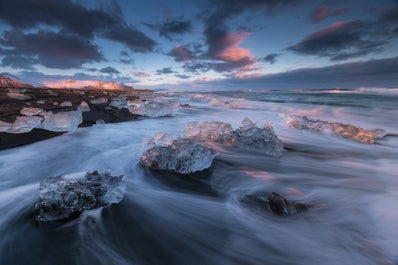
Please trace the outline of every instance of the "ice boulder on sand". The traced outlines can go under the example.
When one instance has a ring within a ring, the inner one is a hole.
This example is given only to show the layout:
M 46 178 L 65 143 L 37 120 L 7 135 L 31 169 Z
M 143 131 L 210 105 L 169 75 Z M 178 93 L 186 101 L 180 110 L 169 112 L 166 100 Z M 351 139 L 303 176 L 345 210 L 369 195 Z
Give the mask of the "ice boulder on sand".
M 188 174 L 204 170 L 210 167 L 215 156 L 215 154 L 213 150 L 197 142 L 190 139 L 178 139 L 169 141 L 164 145 L 155 145 L 144 152 L 140 160 L 141 165 L 147 166 L 153 169 L 175 172 L 182 174 Z
M 32 116 L 33 117 L 25 116 L 17 116 L 15 121 L 12 123 L 8 123 L 1 121 L 0 122 L 0 132 L 4 132 L 16 134 L 25 133 L 30 132 L 32 129 L 40 126 L 43 120 L 43 118 L 42 117 Z
M 84 177 L 78 176 L 52 177 L 42 180 L 40 184 L 40 199 L 34 207 L 34 213 L 37 221 L 48 221 L 59 220 L 71 217 L 83 211 L 107 206 L 114 203 L 119 203 L 123 198 L 126 189 L 126 185 L 123 181 L 124 176 L 113 176 L 106 172 L 103 175 L 95 171 L 86 173 Z
M 82 112 L 80 111 L 70 111 L 68 112 L 57 112 L 59 113 L 45 112 L 43 113 L 44 119 L 42 123 L 41 128 L 45 129 L 46 130 L 59 132 L 74 131 L 82 122 Z
M 180 102 L 176 100 L 171 100 L 165 99 L 159 98 L 161 99 L 156 99 L 140 100 L 132 102 L 133 101 L 128 101 L 130 113 L 143 116 L 152 117 L 160 117 L 172 115 L 180 108 Z
M 386 135 L 385 131 L 380 129 L 368 130 L 354 126 L 349 124 L 345 124 L 334 122 L 330 122 L 319 120 L 312 120 L 305 116 L 290 116 L 287 121 L 288 127 L 298 129 L 307 129 L 322 133 L 341 136 L 345 138 L 364 143 L 374 144 L 377 140 L 382 138 Z

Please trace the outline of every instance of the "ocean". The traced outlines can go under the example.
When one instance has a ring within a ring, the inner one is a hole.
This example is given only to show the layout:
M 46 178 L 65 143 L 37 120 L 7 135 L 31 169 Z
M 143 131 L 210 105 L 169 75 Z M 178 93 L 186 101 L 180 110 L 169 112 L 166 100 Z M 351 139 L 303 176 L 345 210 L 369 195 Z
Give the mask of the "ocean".
M 335 89 L 331 90 L 296 90 L 208 92 L 204 93 L 164 92 L 162 96 L 188 105 L 171 116 L 154 118 L 142 118 L 128 122 L 96 125 L 79 129 L 48 140 L 21 147 L 0 151 L 0 264 L 19 265 L 75 265 L 111 264 L 120 265 L 187 265 L 223 265 L 253 265 L 257 264 L 288 265 L 310 264 L 389 265 L 398 264 L 398 166 L 398 89 Z M 272 156 L 234 146 L 213 143 L 216 156 L 211 167 L 205 171 L 188 176 L 148 169 L 138 164 L 150 138 L 161 131 L 176 137 L 182 135 L 187 124 L 193 121 L 222 121 L 237 129 L 246 117 L 259 125 L 270 124 L 285 147 L 281 156 Z M 108 207 L 85 211 L 79 218 L 67 221 L 40 223 L 35 221 L 32 210 L 39 197 L 39 181 L 50 177 L 94 170 L 109 171 L 116 175 L 124 175 L 127 187 L 123 200 Z M 386 135 L 372 144 L 359 142 L 329 131 L 291 128 L 288 124 L 289 119 L 296 116 L 365 128 L 385 130 Z M 261 194 L 269 195 L 275 191 L 289 200 L 302 202 L 312 206 L 305 212 L 282 216 L 244 204 L 243 196 Z

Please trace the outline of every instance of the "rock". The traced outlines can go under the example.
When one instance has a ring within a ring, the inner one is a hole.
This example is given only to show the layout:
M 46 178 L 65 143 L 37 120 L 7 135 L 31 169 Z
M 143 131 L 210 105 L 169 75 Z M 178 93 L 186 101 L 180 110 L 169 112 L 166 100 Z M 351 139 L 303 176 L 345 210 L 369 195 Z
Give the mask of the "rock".
M 63 102 L 58 106 L 65 107 L 72 107 L 73 105 L 71 102 L 67 101 Z
M 300 213 L 305 212 L 310 208 L 309 204 L 302 203 L 290 201 L 285 198 L 278 193 L 272 192 L 272 196 L 268 197 L 261 195 L 245 195 L 241 201 L 246 204 L 252 206 L 261 210 L 261 211 L 265 210 L 269 210 L 277 215 L 283 216 Z
M 7 96 L 14 99 L 21 100 L 27 100 L 31 98 L 29 95 L 21 94 L 23 93 L 19 93 L 9 92 L 11 93 L 7 93 Z
M 90 100 L 90 103 L 93 104 L 104 104 L 108 102 L 108 99 L 103 97 L 101 98 L 99 98 Z
M 51 221 L 64 219 L 80 213 L 85 210 L 108 206 L 114 203 L 119 203 L 123 198 L 126 189 L 126 185 L 123 181 L 124 176 L 112 176 L 108 173 L 101 174 L 96 171 L 87 173 L 83 178 L 52 177 L 45 179 L 40 183 L 40 200 L 35 204 L 34 209 L 35 219 L 38 221 Z
M 201 171 L 210 167 L 215 156 L 215 154 L 213 150 L 200 144 L 197 142 L 190 139 L 180 139 L 176 140 L 173 140 L 166 146 L 157 145 L 145 151 L 141 157 L 140 164 L 154 169 L 175 172 L 182 174 L 187 174 Z
M 382 139 L 386 135 L 386 131 L 380 129 L 368 130 L 348 124 L 344 124 L 335 122 L 330 122 L 319 120 L 312 120 L 305 116 L 290 116 L 287 121 L 288 127 L 298 129 L 307 129 L 326 134 L 336 135 L 359 142 L 366 143 L 374 144 L 378 139 Z

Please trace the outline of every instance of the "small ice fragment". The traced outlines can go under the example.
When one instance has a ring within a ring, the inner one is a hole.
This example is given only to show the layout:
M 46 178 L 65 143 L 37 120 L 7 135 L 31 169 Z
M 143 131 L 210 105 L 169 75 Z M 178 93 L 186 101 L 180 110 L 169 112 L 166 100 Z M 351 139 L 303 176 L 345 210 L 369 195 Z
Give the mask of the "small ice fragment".
M 39 100 L 35 102 L 38 104 L 45 104 L 45 101 L 43 100 Z
M 65 107 L 72 107 L 73 105 L 71 102 L 67 101 L 63 102 L 58 106 Z
M 29 116 L 39 115 L 44 112 L 44 110 L 40 108 L 28 107 L 24 107 L 20 112 L 22 115 Z
M 58 94 L 57 93 L 52 91 L 53 90 L 48 90 L 48 94 L 52 96 L 57 96 Z
M 80 112 L 85 112 L 90 111 L 90 107 L 89 107 L 88 103 L 87 103 L 84 101 L 83 100 L 77 108 L 77 110 L 82 111 Z
M 199 171 L 201 171 L 210 167 L 215 156 L 215 154 L 213 150 L 200 144 L 197 142 L 190 139 L 180 139 L 171 141 L 171 144 L 167 146 L 155 146 L 145 151 L 140 160 L 141 164 L 154 169 L 163 170 L 185 174 L 193 173 Z
M 41 123 L 43 119 L 42 117 L 32 116 L 33 117 L 25 116 L 18 116 L 14 122 L 12 123 L 0 122 L 0 132 L 5 132 L 17 134 L 30 132 L 32 129 L 38 127 Z
M 17 93 L 9 92 L 11 93 L 7 93 L 7 96 L 14 99 L 21 100 L 26 100 L 32 98 L 28 95 L 26 95 L 21 93 Z
M 108 102 L 108 99 L 103 97 L 101 98 L 93 99 L 89 102 L 92 104 L 104 104 Z

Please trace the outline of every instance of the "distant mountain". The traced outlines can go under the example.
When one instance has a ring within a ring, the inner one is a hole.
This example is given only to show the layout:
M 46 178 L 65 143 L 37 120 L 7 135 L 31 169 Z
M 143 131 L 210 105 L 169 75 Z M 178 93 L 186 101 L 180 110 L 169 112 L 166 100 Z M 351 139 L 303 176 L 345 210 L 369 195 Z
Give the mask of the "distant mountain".
M 60 80 L 44 82 L 44 86 L 51 88 L 66 88 L 75 89 L 73 88 L 82 89 L 94 89 L 113 90 L 134 89 L 132 86 L 128 86 L 120 83 L 114 82 L 108 82 L 89 80 L 79 80 L 67 79 L 65 80 Z
M 15 80 L 2 74 L 0 74 L 0 88 L 20 88 L 33 87 L 29 84 L 26 84 Z

